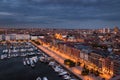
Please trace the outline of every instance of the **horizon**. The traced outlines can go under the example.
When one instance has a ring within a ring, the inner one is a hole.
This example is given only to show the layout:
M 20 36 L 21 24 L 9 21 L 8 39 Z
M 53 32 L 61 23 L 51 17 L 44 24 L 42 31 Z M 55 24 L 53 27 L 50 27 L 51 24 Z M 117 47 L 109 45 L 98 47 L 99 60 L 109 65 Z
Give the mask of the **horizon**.
M 29 29 L 30 25 L 33 29 L 33 27 L 36 28 L 57 28 L 76 29 L 91 29 L 108 28 L 113 28 L 116 26 L 120 28 L 120 6 L 120 0 L 28 0 L 1 0 L 0 3 L 0 26 L 13 28 L 14 27 L 18 27 L 18 25 L 23 28 L 28 26 Z
M 96 27 L 92 28 L 94 27 L 87 28 L 83 27 L 73 27 L 75 26 L 71 27 L 67 27 L 61 26 L 62 27 L 52 26 L 42 26 L 39 24 L 10 24 L 8 25 L 0 25 L 0 28 L 5 28 L 10 29 L 8 28 L 21 29 L 25 29 L 23 28 L 28 29 L 32 28 L 37 29 L 37 28 L 41 29 L 39 28 L 44 29 L 93 29 L 93 30 L 97 29 L 101 29 L 105 28 L 114 29 L 116 27 L 120 28 L 120 27 L 115 25 L 115 26 L 110 27 L 106 26 Z

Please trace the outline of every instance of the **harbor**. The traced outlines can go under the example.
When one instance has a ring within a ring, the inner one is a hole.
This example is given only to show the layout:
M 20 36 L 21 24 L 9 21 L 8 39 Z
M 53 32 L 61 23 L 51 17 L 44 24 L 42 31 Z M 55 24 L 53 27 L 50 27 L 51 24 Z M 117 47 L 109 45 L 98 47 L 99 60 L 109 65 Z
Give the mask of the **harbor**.
M 2 44 L 0 46 L 0 76 L 0 80 L 31 80 L 78 80 L 77 78 L 62 66 L 58 63 L 51 57 L 33 45 L 29 42 L 14 42 L 16 43 Z

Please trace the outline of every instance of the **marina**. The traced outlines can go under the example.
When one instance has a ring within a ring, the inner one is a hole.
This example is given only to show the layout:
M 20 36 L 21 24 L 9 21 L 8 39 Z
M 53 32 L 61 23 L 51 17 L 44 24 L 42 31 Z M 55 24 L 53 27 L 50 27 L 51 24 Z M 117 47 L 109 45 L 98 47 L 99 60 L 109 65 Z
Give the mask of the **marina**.
M 45 54 L 45 53 L 38 49 L 30 43 L 28 42 L 21 42 L 23 43 L 18 43 L 2 44 L 0 46 L 0 72 L 1 70 L 0 75 L 0 80 L 10 80 L 8 79 L 13 80 L 79 80 L 77 79 L 72 74 L 59 64 L 51 57 Z

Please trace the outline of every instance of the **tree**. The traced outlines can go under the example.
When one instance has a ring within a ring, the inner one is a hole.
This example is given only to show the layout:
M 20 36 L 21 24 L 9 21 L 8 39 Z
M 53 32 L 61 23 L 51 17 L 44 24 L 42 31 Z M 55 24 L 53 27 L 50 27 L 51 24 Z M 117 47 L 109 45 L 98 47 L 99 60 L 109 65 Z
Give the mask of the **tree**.
M 64 60 L 64 64 L 69 66 L 70 67 L 74 67 L 75 66 L 75 62 L 69 59 L 65 59 L 67 60 Z

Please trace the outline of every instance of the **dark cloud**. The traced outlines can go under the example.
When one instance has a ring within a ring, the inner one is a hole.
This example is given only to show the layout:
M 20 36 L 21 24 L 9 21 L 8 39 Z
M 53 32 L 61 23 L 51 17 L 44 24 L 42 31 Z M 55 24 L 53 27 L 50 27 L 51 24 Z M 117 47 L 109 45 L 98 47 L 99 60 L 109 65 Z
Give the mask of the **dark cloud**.
M 69 28 L 76 26 L 78 27 L 83 26 L 87 26 L 92 25 L 98 27 L 106 25 L 112 26 L 116 25 L 120 26 L 120 22 L 119 24 L 120 18 L 120 0 L 0 0 L 0 24 L 19 24 L 23 23 L 30 24 L 38 24 L 50 26 L 65 26 L 63 27 L 72 26 Z M 97 20 L 97 24 L 96 22 Z

